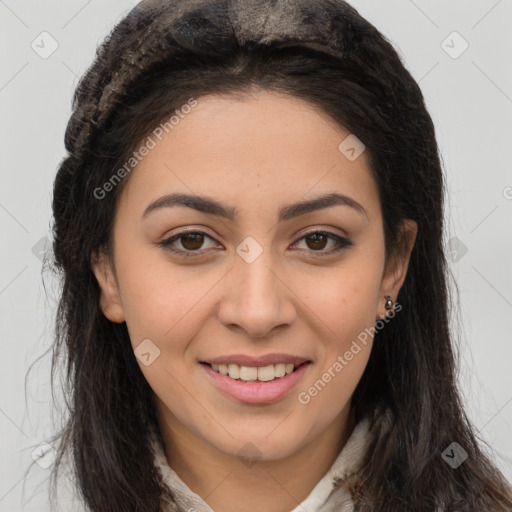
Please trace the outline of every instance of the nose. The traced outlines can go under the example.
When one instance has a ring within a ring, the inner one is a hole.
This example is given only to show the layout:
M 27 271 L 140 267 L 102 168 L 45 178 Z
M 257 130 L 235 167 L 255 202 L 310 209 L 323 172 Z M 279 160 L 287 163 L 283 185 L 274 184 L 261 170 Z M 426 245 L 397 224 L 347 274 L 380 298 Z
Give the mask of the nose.
M 267 337 L 275 330 L 279 330 L 292 324 L 297 314 L 294 301 L 293 283 L 287 282 L 287 278 L 280 266 L 273 261 L 270 250 L 264 250 L 256 260 L 249 263 L 242 258 L 235 258 L 234 266 L 231 272 L 226 276 L 223 295 L 218 311 L 219 320 L 229 329 L 239 331 L 250 337 Z

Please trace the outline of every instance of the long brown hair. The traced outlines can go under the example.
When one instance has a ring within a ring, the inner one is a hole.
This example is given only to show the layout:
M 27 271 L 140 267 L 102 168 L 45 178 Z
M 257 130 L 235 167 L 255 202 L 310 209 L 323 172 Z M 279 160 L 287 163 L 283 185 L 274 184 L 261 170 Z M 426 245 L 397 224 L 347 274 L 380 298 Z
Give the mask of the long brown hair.
M 389 433 L 378 440 L 362 473 L 362 493 L 356 511 L 461 511 L 512 511 L 512 489 L 484 452 L 464 409 L 456 384 L 454 340 L 449 328 L 450 293 L 447 283 L 450 276 L 443 246 L 444 180 L 434 127 L 419 87 L 388 40 L 344 0 L 155 0 L 142 2 L 120 22 L 98 48 L 96 58 L 77 86 L 65 139 L 67 154 L 58 167 L 53 196 L 55 266 L 62 280 L 52 361 L 52 377 L 65 356 L 69 418 L 55 439 L 59 439 L 58 457 L 51 477 L 54 484 L 62 457 L 69 452 L 80 495 L 93 512 L 156 512 L 166 491 L 154 466 L 148 438 L 151 428 L 158 429 L 154 396 L 135 359 L 125 324 L 111 323 L 99 307 L 99 287 L 91 268 L 91 257 L 100 247 L 109 250 L 116 204 L 129 175 L 101 199 L 96 192 L 120 169 L 151 131 L 192 97 L 198 100 L 205 94 L 241 94 L 253 87 L 285 93 L 312 103 L 364 142 L 381 200 L 387 256 L 400 248 L 402 220 L 415 219 L 419 229 L 405 281 L 397 299 L 403 309 L 386 328 L 376 333 L 369 362 L 352 398 L 357 420 L 380 404 L 390 408 L 394 418 Z M 440 455 L 454 441 L 470 454 L 466 461 L 454 470 Z

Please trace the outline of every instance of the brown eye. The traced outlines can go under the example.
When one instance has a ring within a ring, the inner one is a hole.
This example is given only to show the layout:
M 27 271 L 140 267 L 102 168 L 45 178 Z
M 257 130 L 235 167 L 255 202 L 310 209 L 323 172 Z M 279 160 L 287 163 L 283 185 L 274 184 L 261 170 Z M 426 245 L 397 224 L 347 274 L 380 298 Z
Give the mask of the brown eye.
M 189 234 L 181 235 L 180 237 L 182 241 L 182 245 L 185 249 L 190 250 L 195 250 L 200 249 L 203 244 L 204 240 L 204 235 L 200 233 L 187 233 Z
M 307 247 L 306 251 L 311 253 L 315 256 L 323 256 L 338 252 L 353 245 L 351 241 L 345 238 L 341 237 L 329 232 L 315 231 L 307 234 L 300 238 L 296 243 L 304 241 Z M 329 241 L 334 241 L 334 248 L 326 248 Z
M 157 244 L 166 250 L 184 257 L 194 257 L 203 255 L 206 250 L 203 246 L 207 239 L 214 241 L 212 237 L 201 231 L 191 231 L 179 233 L 160 242 Z M 306 243 L 306 249 L 301 249 L 302 252 L 306 252 L 313 256 L 327 256 L 340 251 L 353 245 L 353 243 L 349 240 L 329 232 L 315 231 L 307 234 L 300 238 L 296 243 L 303 241 Z M 334 247 L 326 249 L 329 241 L 334 242 Z M 174 246 L 179 240 L 181 243 L 181 248 Z
M 204 251 L 203 245 L 204 245 L 206 239 L 214 240 L 214 239 L 205 233 L 198 231 L 191 231 L 189 232 L 182 232 L 164 240 L 158 244 L 165 249 L 171 252 L 185 256 L 200 256 Z M 181 242 L 181 248 L 174 245 L 179 241 Z
M 312 241 L 312 244 L 308 244 L 308 247 L 314 250 L 320 250 L 325 248 L 326 244 L 329 239 L 325 234 L 321 233 L 313 233 L 315 234 L 308 235 L 305 237 L 305 241 L 306 240 Z

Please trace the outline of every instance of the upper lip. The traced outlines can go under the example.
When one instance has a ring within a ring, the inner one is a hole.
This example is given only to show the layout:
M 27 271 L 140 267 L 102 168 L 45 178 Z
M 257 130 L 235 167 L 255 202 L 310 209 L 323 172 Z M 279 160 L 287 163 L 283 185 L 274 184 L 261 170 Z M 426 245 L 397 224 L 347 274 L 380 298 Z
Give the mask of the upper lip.
M 261 367 L 274 364 L 294 364 L 294 366 L 298 366 L 303 363 L 311 360 L 306 358 L 289 354 L 279 353 L 275 353 L 273 354 L 267 354 L 260 356 L 252 356 L 240 354 L 236 354 L 221 356 L 202 361 L 203 362 L 211 364 L 237 364 L 241 366 L 256 367 Z

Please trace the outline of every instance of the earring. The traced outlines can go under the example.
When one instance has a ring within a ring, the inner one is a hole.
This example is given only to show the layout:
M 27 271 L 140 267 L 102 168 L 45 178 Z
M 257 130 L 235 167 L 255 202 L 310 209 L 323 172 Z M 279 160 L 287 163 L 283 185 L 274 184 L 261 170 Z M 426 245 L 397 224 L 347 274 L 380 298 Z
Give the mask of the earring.
M 388 310 L 394 309 L 395 304 L 391 298 L 390 294 L 385 296 L 386 301 L 385 305 L 385 309 Z

